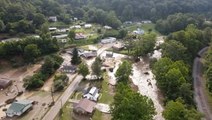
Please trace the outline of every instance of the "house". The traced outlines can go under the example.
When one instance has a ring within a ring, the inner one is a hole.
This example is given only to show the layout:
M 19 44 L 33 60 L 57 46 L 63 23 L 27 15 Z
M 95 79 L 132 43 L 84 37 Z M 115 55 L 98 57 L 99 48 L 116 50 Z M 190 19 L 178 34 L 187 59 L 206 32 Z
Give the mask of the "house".
M 115 50 L 118 51 L 119 51 L 123 49 L 124 47 L 124 45 L 122 43 L 118 42 L 116 43 L 111 47 Z
M 73 111 L 78 114 L 88 115 L 92 115 L 92 113 L 93 113 L 95 109 L 96 103 L 87 99 L 82 99 L 79 101 L 80 102 L 75 105 L 74 106 Z
M 11 85 L 12 85 L 12 80 L 7 79 L 9 78 L 2 78 L 4 77 L 0 78 L 0 89 L 4 89 Z
M 21 100 L 19 101 L 13 102 L 9 108 L 7 109 L 6 114 L 8 117 L 19 116 L 20 116 L 24 113 L 31 109 L 33 107 L 32 102 L 33 104 L 33 101 L 25 100 Z
M 102 39 L 101 42 L 103 44 L 114 43 L 116 40 L 116 38 L 112 37 L 107 37 L 109 38 Z
M 61 39 L 63 39 L 68 37 L 68 34 L 62 34 L 60 35 L 51 36 L 54 38 Z
M 113 58 L 108 58 L 106 59 L 105 59 L 102 65 L 103 67 L 107 68 L 111 69 L 109 68 L 114 68 L 115 66 L 115 59 Z
M 113 52 L 107 52 L 106 55 L 107 58 L 112 58 L 113 56 Z
M 79 25 L 74 25 L 76 26 L 71 26 L 70 29 L 81 29 L 81 26 Z
M 97 52 L 95 51 L 88 51 L 90 52 L 85 52 L 81 55 L 87 59 L 92 58 L 97 56 Z
M 83 39 L 87 38 L 87 36 L 82 33 L 77 33 L 76 32 L 75 37 L 76 40 Z
M 56 32 L 63 33 L 65 33 L 69 31 L 69 28 L 63 28 L 61 29 L 57 29 Z
M 63 43 L 67 43 L 67 39 L 58 39 L 58 42 Z
M 92 87 L 88 93 L 83 95 L 83 99 L 84 98 L 88 99 L 92 101 L 97 101 L 99 96 L 99 89 L 95 88 L 97 87 Z
M 147 24 L 149 24 L 153 22 L 149 20 L 148 20 L 143 20 L 142 23 Z
M 143 35 L 145 33 L 144 30 L 143 30 L 139 28 L 138 29 L 133 31 L 132 33 L 136 35 Z
M 90 24 L 85 24 L 84 27 L 87 28 L 91 28 L 93 26 Z
M 109 30 L 113 28 L 109 26 L 104 26 L 104 30 L 105 29 Z
M 57 17 L 55 16 L 51 16 L 47 19 L 51 22 L 57 22 Z
M 58 29 L 55 27 L 51 27 L 50 26 L 49 31 L 53 32 L 51 31 L 56 31 Z
M 63 71 L 61 72 L 68 73 L 76 73 L 77 69 L 77 67 L 76 66 L 68 65 L 63 65 L 61 69 Z
M 132 24 L 134 22 L 130 21 L 125 21 L 124 24 Z

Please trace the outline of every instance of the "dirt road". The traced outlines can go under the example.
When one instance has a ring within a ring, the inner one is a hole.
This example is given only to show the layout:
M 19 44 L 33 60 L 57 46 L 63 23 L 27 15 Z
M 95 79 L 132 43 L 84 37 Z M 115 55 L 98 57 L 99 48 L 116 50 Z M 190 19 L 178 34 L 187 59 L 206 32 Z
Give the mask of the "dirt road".
M 65 91 L 57 101 L 56 101 L 54 106 L 52 106 L 52 107 L 48 112 L 43 118 L 42 120 L 54 120 L 54 119 L 59 112 L 61 108 L 66 102 L 69 98 L 70 96 L 74 91 L 78 85 L 81 81 L 83 77 L 81 76 L 77 76 Z
M 194 61 L 193 68 L 193 76 L 192 74 L 193 78 L 194 86 L 194 90 L 195 94 L 194 92 L 195 101 L 197 105 L 198 110 L 203 113 L 205 117 L 204 116 L 204 120 L 212 120 L 212 114 L 210 110 L 210 108 L 208 104 L 207 97 L 204 92 L 205 86 L 202 74 L 203 65 L 201 61 L 201 58 L 197 57 L 196 57 Z M 202 49 L 199 53 L 200 57 L 203 56 L 203 55 L 207 49 L 206 48 Z

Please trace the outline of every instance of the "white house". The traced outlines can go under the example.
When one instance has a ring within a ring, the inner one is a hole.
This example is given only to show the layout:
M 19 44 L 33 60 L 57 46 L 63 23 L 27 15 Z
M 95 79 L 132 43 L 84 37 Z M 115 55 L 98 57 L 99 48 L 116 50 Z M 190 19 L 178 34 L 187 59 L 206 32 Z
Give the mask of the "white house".
M 73 25 L 75 26 L 71 26 L 70 29 L 81 29 L 81 26 L 79 25 Z
M 62 35 L 58 35 L 52 36 L 53 38 L 62 39 L 66 38 L 68 35 L 66 34 L 60 34 Z
M 87 28 L 91 28 L 93 26 L 90 24 L 85 24 L 84 27 Z
M 51 16 L 47 19 L 52 22 L 57 22 L 57 17 L 55 16 Z
M 112 29 L 112 27 L 108 26 L 104 26 L 104 28 L 108 30 Z
M 138 29 L 133 31 L 132 33 L 138 35 L 142 35 L 146 32 L 142 29 L 138 28 Z
M 58 29 L 55 27 L 51 27 L 50 26 L 49 31 L 56 31 Z
M 117 39 L 113 37 L 107 37 L 109 38 L 102 39 L 101 42 L 103 44 L 113 43 L 116 42 Z
M 94 101 L 97 101 L 99 96 L 99 89 L 95 88 L 97 87 L 92 87 L 88 93 L 83 95 L 83 99 L 84 98 Z

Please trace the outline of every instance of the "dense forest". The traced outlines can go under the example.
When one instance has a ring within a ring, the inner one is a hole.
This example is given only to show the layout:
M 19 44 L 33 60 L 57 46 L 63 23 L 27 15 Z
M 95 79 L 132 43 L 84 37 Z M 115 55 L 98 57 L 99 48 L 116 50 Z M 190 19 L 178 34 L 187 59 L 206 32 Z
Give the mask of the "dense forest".
M 143 20 L 147 19 L 155 22 L 160 19 L 166 19 L 167 16 L 177 13 L 183 13 L 177 15 L 171 16 L 167 18 L 167 21 L 157 22 L 161 24 L 158 25 L 159 31 L 163 33 L 167 33 L 175 31 L 175 29 L 180 30 L 181 28 L 185 28 L 188 24 L 196 24 L 201 26 L 203 18 L 211 19 L 212 3 L 208 0 L 186 0 L 182 1 L 174 0 L 168 1 L 170 0 L 135 0 L 131 1 L 125 0 L 38 0 L 34 1 L 28 0 L 0 0 L 0 32 L 4 32 L 12 34 L 21 33 L 36 33 L 40 28 L 42 24 L 46 22 L 47 18 L 50 16 L 57 16 L 59 21 L 66 23 L 70 23 L 74 16 L 75 17 L 90 22 L 99 23 L 103 25 L 109 25 L 115 28 L 119 28 L 122 22 L 129 20 Z M 201 16 L 192 15 L 194 13 L 201 13 Z M 169 24 L 171 20 L 177 18 L 176 21 Z M 179 26 L 172 26 L 176 23 L 179 23 Z M 191 15 L 182 15 L 185 13 L 190 13 Z M 172 27 L 165 28 L 167 25 Z

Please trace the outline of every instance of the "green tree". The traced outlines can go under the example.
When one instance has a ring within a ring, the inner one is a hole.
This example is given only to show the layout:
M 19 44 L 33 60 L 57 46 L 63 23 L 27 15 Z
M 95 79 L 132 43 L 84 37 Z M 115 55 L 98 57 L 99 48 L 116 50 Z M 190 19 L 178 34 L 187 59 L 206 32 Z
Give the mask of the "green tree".
M 79 49 L 75 48 L 73 50 L 73 55 L 71 61 L 71 62 L 73 65 L 77 65 L 81 63 L 81 59 L 78 54 L 78 50 Z
M 185 105 L 179 101 L 173 102 L 175 101 L 169 101 L 167 104 L 163 113 L 164 118 L 167 120 L 201 120 L 201 114 L 196 111 L 196 110 L 192 108 L 193 109 L 187 109 Z
M 152 33 L 150 34 L 146 34 L 141 37 L 140 40 L 137 41 L 133 44 L 135 44 L 134 47 L 135 45 L 134 50 L 134 56 L 137 57 L 141 56 L 145 56 L 149 53 L 152 53 L 154 50 L 155 45 L 156 41 L 156 35 Z
M 173 61 L 182 60 L 182 59 L 188 61 L 186 57 L 187 57 L 186 54 L 187 47 L 186 49 L 186 46 L 185 48 L 183 44 L 177 41 L 173 40 L 170 40 L 168 41 L 163 44 L 162 45 L 162 55 L 163 57 L 167 57 L 173 60 Z
M 102 73 L 101 68 L 101 60 L 98 56 L 93 63 L 91 67 L 93 74 L 97 76 L 98 80 L 100 76 L 101 78 Z
M 0 21 L 0 32 L 4 31 L 5 27 L 4 23 L 1 19 Z
M 68 34 L 69 39 L 72 41 L 75 39 L 75 31 L 74 30 L 70 30 Z
M 122 61 L 124 62 L 120 65 L 115 74 L 116 77 L 118 82 L 128 83 L 129 81 L 128 82 L 129 78 L 129 74 L 130 76 L 132 72 L 132 67 L 131 63 L 127 61 Z
M 112 120 L 153 120 L 153 117 L 155 113 L 155 111 L 153 103 L 150 99 L 145 96 L 143 96 L 140 94 L 134 91 L 132 91 L 130 87 L 121 83 L 119 83 L 117 87 L 115 96 L 114 97 L 114 101 L 111 106 L 112 118 Z
M 36 57 L 40 56 L 41 53 L 36 44 L 31 44 L 27 45 L 24 49 L 24 57 L 27 62 L 34 62 L 35 58 L 38 58 Z
M 84 80 L 85 78 L 89 73 L 89 70 L 87 64 L 83 62 L 79 65 L 79 73 L 83 76 Z

